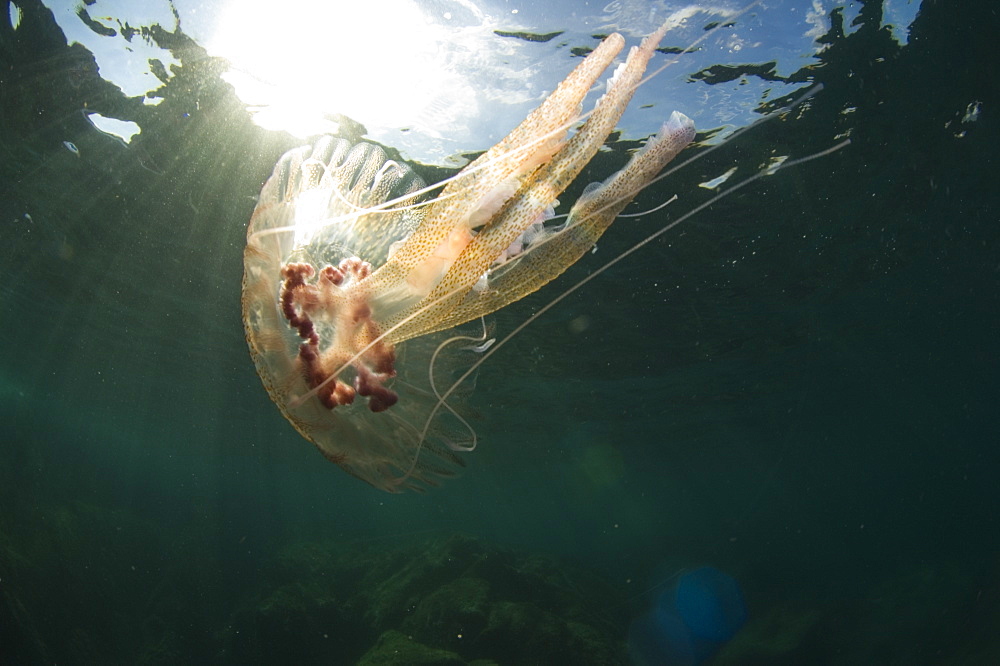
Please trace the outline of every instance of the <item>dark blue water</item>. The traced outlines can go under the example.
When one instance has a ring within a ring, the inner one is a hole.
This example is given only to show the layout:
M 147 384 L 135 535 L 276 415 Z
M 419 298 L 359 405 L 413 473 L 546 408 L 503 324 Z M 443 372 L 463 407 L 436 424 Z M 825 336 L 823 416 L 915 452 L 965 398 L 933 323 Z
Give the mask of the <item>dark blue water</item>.
M 243 340 L 239 299 L 245 229 L 261 183 L 294 139 L 253 126 L 212 59 L 182 35 L 152 35 L 182 61 L 159 106 L 146 108 L 100 79 L 85 48 L 68 45 L 44 8 L 26 1 L 18 31 L 0 25 L 0 601 L 0 663 L 471 663 L 625 663 L 627 627 L 686 572 L 711 565 L 736 579 L 745 599 L 748 621 L 713 664 L 992 664 L 1000 658 L 1000 526 L 998 522 L 1000 265 L 995 148 L 997 139 L 993 4 L 924 2 L 904 48 L 881 28 L 878 3 L 868 2 L 846 37 L 835 21 L 820 63 L 796 75 L 825 87 L 796 112 L 750 131 L 640 197 L 639 211 L 679 192 L 682 198 L 657 216 L 617 222 L 598 248 L 553 285 L 497 314 L 497 332 L 509 331 L 570 284 L 710 196 L 696 185 L 736 164 L 749 176 L 773 155 L 806 156 L 850 137 L 849 147 L 744 187 L 628 258 L 553 308 L 482 367 L 472 405 L 481 442 L 462 476 L 425 495 L 384 495 L 328 463 L 283 420 L 259 384 Z M 128 150 L 92 128 L 78 110 L 83 106 L 141 124 Z M 583 182 L 604 177 L 622 165 L 626 143 L 597 158 Z

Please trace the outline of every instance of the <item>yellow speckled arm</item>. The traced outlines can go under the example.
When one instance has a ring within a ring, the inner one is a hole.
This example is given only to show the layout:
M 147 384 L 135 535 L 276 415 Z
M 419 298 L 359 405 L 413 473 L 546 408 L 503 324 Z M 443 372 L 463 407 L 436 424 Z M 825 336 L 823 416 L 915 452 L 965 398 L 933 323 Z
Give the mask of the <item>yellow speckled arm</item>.
M 674 112 L 655 137 L 633 156 L 624 168 L 580 198 L 571 210 L 567 225 L 524 254 L 490 272 L 489 289 L 482 291 L 470 291 L 461 304 L 452 311 L 442 325 L 447 327 L 499 309 L 532 293 L 561 274 L 591 249 L 625 206 L 695 137 L 694 123 L 684 114 Z
M 515 195 L 490 223 L 468 245 L 443 279 L 421 304 L 424 309 L 420 316 L 400 327 L 392 336 L 395 341 L 455 325 L 493 311 L 517 298 L 490 299 L 468 294 L 472 287 L 500 255 L 538 216 L 538 212 L 551 206 L 599 149 L 622 115 L 639 83 L 648 63 L 667 28 L 666 24 L 630 51 L 626 62 L 609 80 L 607 90 L 586 122 L 552 158 L 524 181 Z M 537 289 L 563 271 L 579 257 L 579 253 L 572 253 L 574 258 L 563 257 L 557 266 L 537 273 L 528 269 L 536 262 L 525 262 L 519 271 L 512 271 L 505 281 L 520 297 Z M 410 313 L 404 312 L 396 319 L 400 321 Z
M 611 34 L 556 88 L 547 99 L 504 139 L 463 170 L 427 208 L 423 222 L 389 260 L 370 277 L 368 287 L 374 295 L 405 291 L 405 281 L 417 266 L 446 242 L 455 228 L 465 225 L 490 196 L 506 183 L 513 182 L 512 195 L 521 180 L 563 146 L 567 129 L 579 115 L 582 101 L 593 85 L 624 45 L 624 39 L 619 34 Z

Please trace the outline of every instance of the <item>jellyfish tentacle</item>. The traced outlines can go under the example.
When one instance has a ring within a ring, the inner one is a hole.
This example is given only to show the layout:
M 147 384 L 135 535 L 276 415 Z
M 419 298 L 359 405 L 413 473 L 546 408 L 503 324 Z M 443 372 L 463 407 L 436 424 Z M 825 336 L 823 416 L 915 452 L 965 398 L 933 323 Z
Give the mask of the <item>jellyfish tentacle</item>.
M 693 121 L 682 113 L 674 111 L 669 120 L 662 125 L 660 131 L 648 141 L 646 145 L 631 158 L 624 168 L 582 196 L 571 209 L 567 224 L 567 232 L 575 238 L 574 244 L 584 251 L 592 247 L 628 203 L 657 176 L 660 171 L 694 140 L 695 128 Z M 578 255 L 568 260 L 570 264 L 576 261 Z
M 822 90 L 822 83 L 810 88 L 782 108 L 775 110 L 729 136 L 723 142 L 707 147 L 691 157 L 657 175 L 683 149 L 685 140 L 692 141 L 684 135 L 694 131 L 693 124 L 684 114 L 675 111 L 657 134 L 632 158 L 625 168 L 602 183 L 592 183 L 573 207 L 571 214 L 573 219 L 561 227 L 549 230 L 520 255 L 490 270 L 487 288 L 468 292 L 463 302 L 439 322 L 440 330 L 470 319 L 478 313 L 493 312 L 526 296 L 557 277 L 589 250 L 636 193 L 703 158 L 763 124 L 781 117 Z M 616 201 L 622 203 L 615 214 L 603 208 Z M 607 203 L 600 203 L 596 197 L 603 191 Z M 623 191 L 619 197 L 609 195 L 614 189 Z M 632 187 L 621 187 L 621 182 L 632 182 Z M 626 179 L 613 186 L 612 182 L 620 178 Z
M 372 277 L 368 286 L 373 296 L 373 307 L 381 320 L 405 318 L 438 282 L 471 239 L 470 228 L 493 215 L 517 190 L 523 180 L 564 146 L 566 130 L 578 116 L 583 99 L 598 78 L 624 46 L 624 39 L 616 33 L 607 37 L 555 90 L 543 103 L 501 141 L 469 165 L 446 186 L 440 195 L 426 208 L 423 220 L 402 245 Z
M 594 183 L 571 209 L 566 223 L 552 231 L 513 260 L 490 272 L 488 289 L 481 292 L 469 292 L 464 300 L 441 324 L 446 327 L 465 320 L 477 312 L 493 312 L 532 293 L 557 277 L 593 247 L 624 207 L 685 147 L 693 140 L 695 132 L 693 122 L 683 114 L 675 112 L 671 117 L 640 151 L 633 155 L 625 167 L 602 183 Z
M 646 37 L 640 45 L 631 49 L 625 63 L 619 66 L 608 80 L 606 93 L 599 99 L 593 111 L 581 127 L 552 158 L 526 178 L 516 193 L 485 228 L 465 245 L 447 272 L 425 299 L 386 322 L 390 326 L 416 308 L 422 308 L 422 315 L 394 334 L 393 340 L 397 341 L 450 327 L 491 312 L 505 304 L 489 298 L 467 299 L 467 294 L 496 260 L 538 219 L 538 211 L 550 207 L 596 153 L 614 128 L 630 101 L 652 56 L 671 23 L 665 22 L 657 31 Z M 533 291 L 553 278 L 543 280 L 527 279 L 535 285 Z M 552 276 L 558 275 L 569 265 L 571 260 Z M 446 293 L 455 293 L 453 297 L 443 298 Z M 693 138 L 693 128 L 688 142 Z

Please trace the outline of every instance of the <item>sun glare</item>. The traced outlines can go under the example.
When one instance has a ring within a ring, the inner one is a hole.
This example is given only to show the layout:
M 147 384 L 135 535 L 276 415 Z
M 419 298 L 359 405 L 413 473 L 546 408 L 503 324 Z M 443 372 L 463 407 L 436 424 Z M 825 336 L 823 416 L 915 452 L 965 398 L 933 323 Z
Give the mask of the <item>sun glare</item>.
M 228 59 L 233 66 L 225 76 L 240 97 L 255 113 L 255 122 L 270 129 L 283 130 L 301 138 L 336 130 L 336 123 L 329 119 L 330 114 L 343 114 L 366 124 L 403 127 L 446 86 L 448 77 L 439 45 L 447 36 L 443 27 L 430 21 L 411 0 L 384 0 L 378 3 L 362 2 L 343 3 L 326 0 L 286 0 L 277 4 L 269 0 L 231 2 L 207 48 L 214 54 Z

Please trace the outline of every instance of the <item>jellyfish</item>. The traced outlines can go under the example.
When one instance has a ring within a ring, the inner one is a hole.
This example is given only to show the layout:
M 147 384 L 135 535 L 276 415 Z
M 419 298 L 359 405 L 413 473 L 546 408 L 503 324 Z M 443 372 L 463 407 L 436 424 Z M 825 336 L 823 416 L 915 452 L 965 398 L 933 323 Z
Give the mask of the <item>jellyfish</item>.
M 476 447 L 476 435 L 460 410 L 468 387 L 451 385 L 456 376 L 465 376 L 492 340 L 485 316 L 532 293 L 561 274 L 591 248 L 625 206 L 695 137 L 694 122 L 676 110 L 620 172 L 587 188 L 563 220 L 553 215 L 557 200 L 604 143 L 625 110 L 668 26 L 664 25 L 633 48 L 607 81 L 606 91 L 589 114 L 581 117 L 582 100 L 623 48 L 625 39 L 617 33 L 607 36 L 529 116 L 506 137 L 448 181 L 433 199 L 426 195 L 430 189 L 410 167 L 389 158 L 381 147 L 327 136 L 282 156 L 265 184 L 247 229 L 242 304 L 247 343 L 264 387 L 287 420 L 328 459 L 352 475 L 384 491 L 421 490 L 455 474 L 463 464 L 460 454 Z

